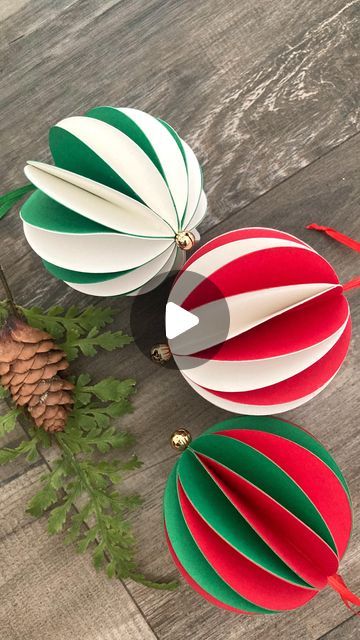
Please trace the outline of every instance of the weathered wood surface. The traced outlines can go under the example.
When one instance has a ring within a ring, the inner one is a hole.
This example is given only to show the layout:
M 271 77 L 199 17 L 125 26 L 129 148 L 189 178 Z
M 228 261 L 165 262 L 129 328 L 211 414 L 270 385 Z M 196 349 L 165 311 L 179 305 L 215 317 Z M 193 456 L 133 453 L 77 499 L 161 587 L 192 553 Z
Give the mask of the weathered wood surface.
M 85 557 L 74 554 L 72 550 L 64 546 L 60 538 L 49 539 L 44 518 L 34 522 L 24 511 L 24 501 L 28 500 L 39 483 L 39 478 L 44 469 L 43 465 L 29 471 L 7 485 L 2 491 L 0 514 L 3 534 L 0 539 L 0 561 L 1 565 L 0 588 L 1 596 L 0 619 L 0 634 L 3 639 L 23 638 L 34 640 L 49 638 L 56 640 L 87 640 L 91 638 L 105 640 L 124 638 L 131 640 L 155 640 L 156 637 L 124 586 L 118 582 L 115 586 L 103 575 L 96 573 Z
M 0 44 L 3 73 L 0 103 L 2 136 L 2 188 L 22 184 L 22 168 L 26 158 L 47 159 L 47 127 L 68 114 L 79 113 L 96 104 L 124 104 L 146 109 L 174 124 L 203 160 L 210 213 L 202 226 L 203 240 L 238 226 L 259 225 L 279 227 L 303 238 L 330 260 L 344 282 L 359 271 L 357 255 L 327 238 L 303 228 L 311 221 L 332 225 L 351 235 L 359 237 L 360 181 L 360 138 L 358 132 L 360 2 L 333 0 L 314 2 L 248 0 L 219 3 L 214 0 L 130 1 L 2 0 L 0 11 L 3 26 Z M 0 631 L 5 639 L 64 640 L 206 639 L 270 638 L 355 639 L 359 622 L 329 590 L 306 607 L 286 617 L 244 619 L 213 608 L 183 585 L 179 591 L 169 594 L 108 580 L 93 572 L 88 557 L 80 558 L 58 538 L 47 539 L 44 521 L 34 522 L 22 510 L 37 483 L 45 462 L 29 465 L 22 461 L 1 469 L 2 499 L 0 530 L 1 577 L 0 596 Z M 139 382 L 134 413 L 125 422 L 138 438 L 137 452 L 145 466 L 127 480 L 127 487 L 141 491 L 146 504 L 134 523 L 140 540 L 139 559 L 146 573 L 169 578 L 176 574 L 163 541 L 161 517 L 161 494 L 174 457 L 168 446 L 168 436 L 175 426 L 187 425 L 194 434 L 228 415 L 195 396 L 176 370 L 156 369 L 134 345 L 115 355 L 103 354 L 85 366 L 95 375 L 135 376 Z M 286 415 L 311 430 L 329 447 L 349 481 L 354 503 L 355 523 L 352 541 L 342 566 L 349 584 L 360 592 L 360 529 L 358 356 L 360 308 L 356 291 L 350 293 L 355 335 L 346 363 L 329 388 L 307 405 Z M 1 243 L 0 256 L 17 299 L 23 304 L 88 303 L 88 299 L 47 275 L 25 241 L 15 212 L 0 223 Z M 116 300 L 117 326 L 129 330 L 130 299 Z M 149 318 L 155 316 L 160 294 L 154 294 L 148 310 Z M 20 431 L 10 436 L 14 444 Z

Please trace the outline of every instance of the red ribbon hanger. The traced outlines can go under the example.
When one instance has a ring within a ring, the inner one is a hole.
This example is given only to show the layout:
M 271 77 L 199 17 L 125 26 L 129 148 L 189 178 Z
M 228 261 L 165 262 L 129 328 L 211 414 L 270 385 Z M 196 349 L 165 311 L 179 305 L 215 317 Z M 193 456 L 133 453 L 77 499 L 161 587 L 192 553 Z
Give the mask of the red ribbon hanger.
M 312 223 L 306 226 L 307 229 L 320 231 L 325 233 L 339 242 L 350 248 L 355 251 L 360 252 L 360 242 L 330 227 L 316 224 L 317 223 Z M 342 285 L 344 291 L 360 287 L 360 275 L 359 275 Z
M 360 598 L 350 591 L 346 585 L 342 577 L 338 574 L 334 574 L 334 575 L 328 578 L 328 582 L 329 586 L 337 592 L 340 596 L 347 608 L 351 610 L 355 615 L 360 616 L 360 611 L 355 611 L 351 605 L 355 605 L 360 608 Z

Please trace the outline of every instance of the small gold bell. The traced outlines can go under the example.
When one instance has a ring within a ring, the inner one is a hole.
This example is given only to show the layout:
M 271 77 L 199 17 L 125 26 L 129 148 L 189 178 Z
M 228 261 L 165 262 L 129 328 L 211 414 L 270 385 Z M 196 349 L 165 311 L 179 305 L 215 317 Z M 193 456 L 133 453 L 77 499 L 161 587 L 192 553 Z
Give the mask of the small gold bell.
M 190 444 L 192 440 L 192 436 L 191 436 L 190 432 L 185 429 L 177 429 L 171 436 L 170 441 L 171 445 L 176 451 L 181 452 L 185 450 Z
M 172 355 L 170 349 L 168 345 L 164 343 L 165 344 L 157 344 L 152 347 L 150 351 L 150 355 L 152 360 L 157 364 L 164 365 L 171 359 Z
M 194 245 L 196 241 L 194 234 L 188 231 L 181 231 L 177 233 L 175 237 L 175 241 L 178 247 L 183 250 L 187 251 L 191 249 Z

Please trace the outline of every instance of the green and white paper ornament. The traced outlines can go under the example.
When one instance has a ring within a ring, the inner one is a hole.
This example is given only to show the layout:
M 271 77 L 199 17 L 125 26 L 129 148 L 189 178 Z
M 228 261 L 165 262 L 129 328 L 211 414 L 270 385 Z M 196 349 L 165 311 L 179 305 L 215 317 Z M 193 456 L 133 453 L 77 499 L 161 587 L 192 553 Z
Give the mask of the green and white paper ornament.
M 37 189 L 22 206 L 21 213 L 25 235 L 30 245 L 42 259 L 46 268 L 73 288 L 87 294 L 101 296 L 144 293 L 158 285 L 171 271 L 180 268 L 185 260 L 185 249 L 189 249 L 198 237 L 196 228 L 206 213 L 206 197 L 203 189 L 201 168 L 193 151 L 168 124 L 140 110 L 105 106 L 92 109 L 83 116 L 75 116 L 63 119 L 49 130 L 49 143 L 55 166 L 39 162 L 28 162 L 24 173 Z

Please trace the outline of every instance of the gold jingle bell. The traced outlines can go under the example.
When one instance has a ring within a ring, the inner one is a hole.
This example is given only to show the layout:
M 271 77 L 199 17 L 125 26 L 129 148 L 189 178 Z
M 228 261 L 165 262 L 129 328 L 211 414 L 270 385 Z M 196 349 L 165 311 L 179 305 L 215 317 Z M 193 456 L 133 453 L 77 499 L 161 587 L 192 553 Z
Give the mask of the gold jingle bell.
M 194 234 L 188 231 L 179 231 L 175 236 L 175 241 L 178 247 L 183 250 L 185 251 L 189 251 L 194 245 L 196 241 Z
M 164 365 L 171 359 L 172 355 L 170 349 L 168 345 L 164 343 L 165 344 L 157 344 L 152 347 L 150 351 L 150 355 L 152 360 L 157 364 Z
M 177 429 L 171 436 L 170 441 L 171 445 L 176 451 L 181 452 L 185 450 L 190 444 L 192 440 L 192 436 L 191 436 L 190 432 L 185 429 Z

